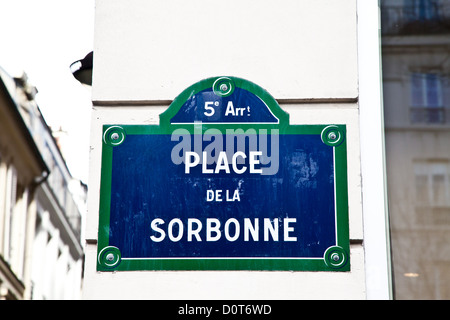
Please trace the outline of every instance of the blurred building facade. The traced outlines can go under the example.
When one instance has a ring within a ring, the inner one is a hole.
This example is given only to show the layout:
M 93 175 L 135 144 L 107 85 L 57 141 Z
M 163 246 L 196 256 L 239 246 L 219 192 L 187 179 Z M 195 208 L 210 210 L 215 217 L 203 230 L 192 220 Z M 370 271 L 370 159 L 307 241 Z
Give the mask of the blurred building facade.
M 86 207 L 87 186 L 72 177 L 50 129 L 44 119 L 34 98 L 37 92 L 36 88 L 30 85 L 25 74 L 19 78 L 12 78 L 0 67 L 0 294 L 0 299 L 80 299 L 82 280 L 83 250 L 81 243 L 82 215 Z
M 395 299 L 450 299 L 450 81 L 450 0 L 381 0 L 381 9 L 383 81 L 387 174 Z

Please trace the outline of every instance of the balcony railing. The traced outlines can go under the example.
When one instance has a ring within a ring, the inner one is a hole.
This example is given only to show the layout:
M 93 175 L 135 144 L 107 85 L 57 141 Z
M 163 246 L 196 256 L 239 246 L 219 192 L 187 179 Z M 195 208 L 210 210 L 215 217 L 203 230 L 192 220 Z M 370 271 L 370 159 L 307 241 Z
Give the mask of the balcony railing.
M 440 3 L 434 2 L 427 0 L 426 5 L 406 6 L 395 6 L 381 5 L 381 31 L 383 35 L 412 35 L 435 34 L 450 34 L 450 2 Z

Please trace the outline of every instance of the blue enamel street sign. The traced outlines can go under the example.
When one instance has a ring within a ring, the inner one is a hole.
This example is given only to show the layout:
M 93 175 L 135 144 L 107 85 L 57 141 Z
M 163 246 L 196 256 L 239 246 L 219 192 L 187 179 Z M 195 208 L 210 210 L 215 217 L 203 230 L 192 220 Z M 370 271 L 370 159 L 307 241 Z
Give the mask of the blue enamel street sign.
M 281 270 L 304 271 L 350 271 L 349 252 L 346 134 L 346 126 L 337 124 L 317 125 L 289 125 L 289 117 L 267 91 L 250 82 L 236 77 L 217 77 L 203 80 L 184 90 L 160 117 L 160 125 L 104 125 L 103 138 L 97 270 L 103 271 L 150 270 Z

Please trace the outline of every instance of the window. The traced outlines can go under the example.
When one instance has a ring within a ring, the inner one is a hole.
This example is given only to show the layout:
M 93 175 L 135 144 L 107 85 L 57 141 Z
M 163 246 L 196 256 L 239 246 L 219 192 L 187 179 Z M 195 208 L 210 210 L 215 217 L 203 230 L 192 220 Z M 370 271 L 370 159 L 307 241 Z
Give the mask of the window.
M 381 0 L 382 33 L 385 35 L 418 35 L 441 34 L 449 32 L 448 17 L 448 0 Z
M 405 15 L 409 21 L 414 21 L 421 20 L 419 21 L 430 20 L 435 20 L 439 18 L 438 10 L 439 0 L 405 0 Z
M 442 91 L 442 79 L 440 75 L 436 73 L 411 73 L 411 123 L 423 123 L 440 124 L 445 122 L 445 110 L 443 106 Z
M 438 225 L 442 226 L 450 224 L 450 161 L 419 161 L 414 164 L 415 178 L 415 200 L 416 222 L 420 225 Z
M 438 206 L 450 206 L 450 165 L 449 161 L 417 161 L 414 167 L 415 172 L 416 200 L 418 204 L 422 204 Z

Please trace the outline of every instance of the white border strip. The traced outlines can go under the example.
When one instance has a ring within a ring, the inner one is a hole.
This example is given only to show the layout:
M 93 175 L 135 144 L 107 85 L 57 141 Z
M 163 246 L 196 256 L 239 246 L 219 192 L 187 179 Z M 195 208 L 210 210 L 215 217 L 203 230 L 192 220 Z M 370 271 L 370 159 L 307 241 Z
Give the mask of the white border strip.
M 381 51 L 381 44 L 379 10 L 379 0 L 357 0 L 358 32 L 359 101 L 360 115 L 360 137 L 363 210 L 365 262 L 366 294 L 367 299 L 392 299 L 391 268 L 389 242 L 389 229 L 387 203 L 384 143 L 384 125 L 382 100 Z
M 306 257 L 149 257 L 145 258 L 121 258 L 121 260 L 324 260 L 324 257 L 316 257 L 312 258 Z M 195 271 L 204 271 L 206 270 L 201 269 Z

